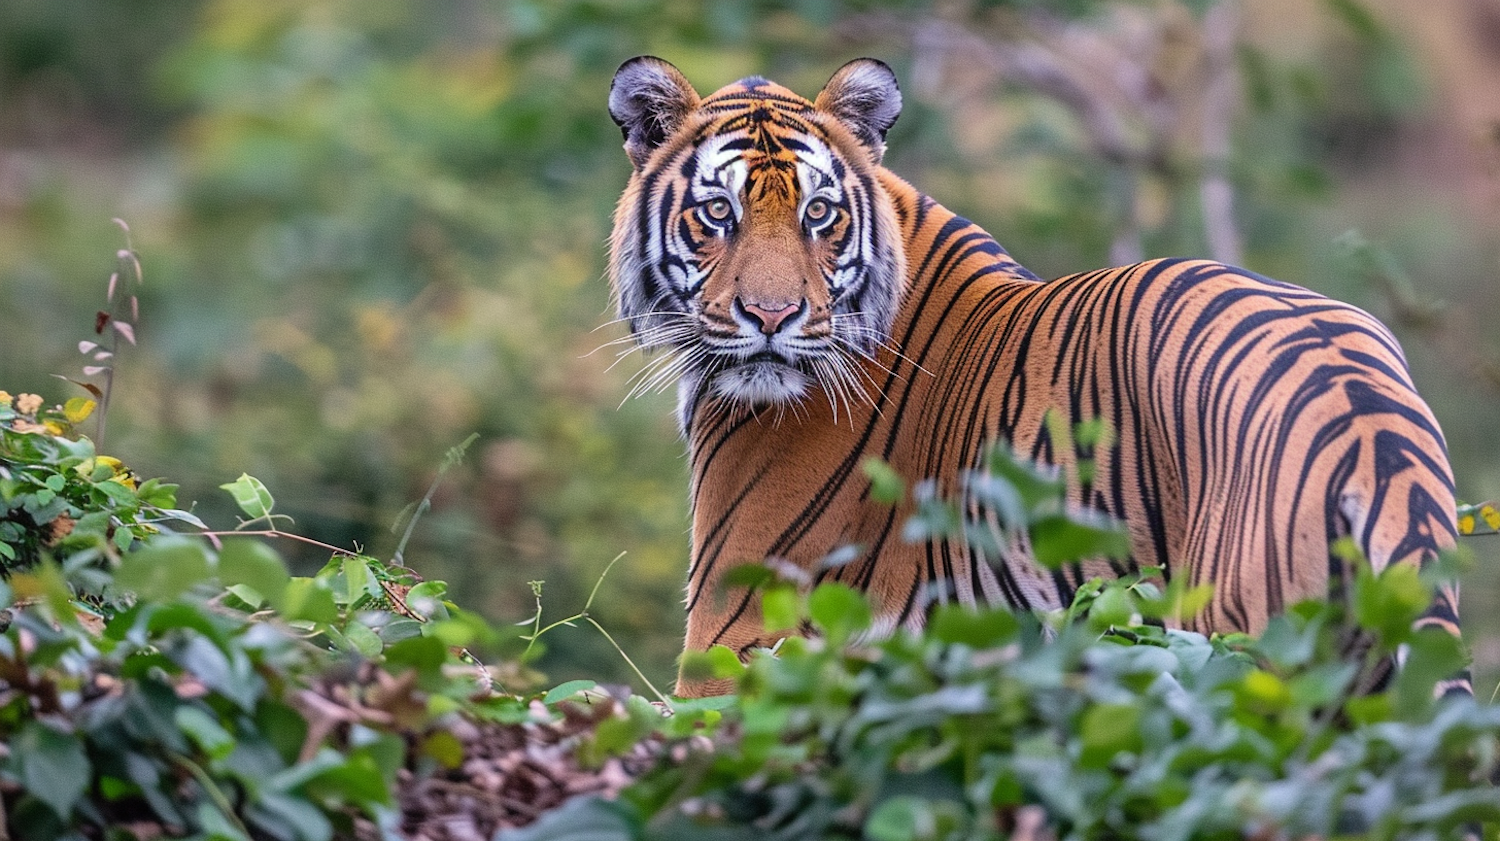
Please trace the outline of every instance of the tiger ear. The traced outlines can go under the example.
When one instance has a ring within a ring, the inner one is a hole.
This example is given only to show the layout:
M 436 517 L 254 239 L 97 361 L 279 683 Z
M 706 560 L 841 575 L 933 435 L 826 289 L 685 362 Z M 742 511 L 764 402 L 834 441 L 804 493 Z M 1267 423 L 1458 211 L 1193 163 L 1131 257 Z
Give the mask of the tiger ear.
M 608 102 L 609 113 L 623 133 L 626 153 L 637 171 L 642 168 L 652 152 L 680 127 L 683 121 L 699 104 L 699 96 L 680 71 L 668 62 L 652 56 L 639 56 L 624 62 L 617 71 L 611 86 Z
M 815 106 L 837 117 L 871 150 L 877 163 L 882 159 L 886 147 L 885 136 L 900 114 L 902 98 L 894 72 L 885 63 L 875 59 L 861 58 L 849 62 L 836 71 L 815 101 Z

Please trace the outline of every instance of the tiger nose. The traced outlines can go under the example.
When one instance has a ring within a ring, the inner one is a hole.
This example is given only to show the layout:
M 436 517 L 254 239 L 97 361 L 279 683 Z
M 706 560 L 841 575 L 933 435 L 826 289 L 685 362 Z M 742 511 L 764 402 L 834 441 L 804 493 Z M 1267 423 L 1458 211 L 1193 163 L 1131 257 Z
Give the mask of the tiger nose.
M 737 296 L 735 302 L 742 311 L 760 324 L 760 332 L 768 336 L 776 333 L 787 319 L 801 312 L 805 304 L 805 300 L 794 304 L 787 304 L 778 308 L 774 306 L 762 306 L 756 303 L 745 302 Z

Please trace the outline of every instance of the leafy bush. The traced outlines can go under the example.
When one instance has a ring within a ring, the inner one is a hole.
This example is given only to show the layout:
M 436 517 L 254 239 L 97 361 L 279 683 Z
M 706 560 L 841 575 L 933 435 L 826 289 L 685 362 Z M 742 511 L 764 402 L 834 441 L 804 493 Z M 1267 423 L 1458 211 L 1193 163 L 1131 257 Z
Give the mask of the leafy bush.
M 1453 640 L 1425 632 L 1383 638 L 1382 651 L 1398 643 L 1412 646 L 1412 663 L 1386 693 L 1357 696 L 1360 666 L 1340 656 L 1349 613 L 1338 603 L 1301 604 L 1257 638 L 1204 636 L 1088 614 L 1086 621 L 1066 626 L 1050 642 L 1036 622 L 1006 613 L 940 608 L 924 635 L 903 634 L 877 643 L 854 642 L 869 614 L 857 593 L 825 584 L 806 597 L 804 610 L 823 639 L 787 639 L 774 656 L 758 656 L 745 668 L 724 650 L 710 657 L 720 676 L 738 676 L 739 697 L 722 709 L 722 722 L 666 751 L 671 758 L 640 779 L 619 801 L 581 800 L 507 839 L 751 839 L 864 838 L 880 841 L 1001 838 L 1154 839 L 1357 837 L 1370 838 L 1457 838 L 1471 823 L 1500 821 L 1500 796 L 1483 780 L 1500 762 L 1500 710 L 1465 698 L 1433 702 L 1432 687 L 1455 663 Z M 1421 609 L 1404 572 L 1362 577 L 1356 602 Z M 1139 605 L 1128 581 L 1093 593 L 1094 604 Z
M 1300 603 L 1259 635 L 1204 635 L 1163 627 L 1165 621 L 1203 606 L 1206 590 L 1153 583 L 1154 570 L 1080 588 L 1071 607 L 1048 618 L 939 605 L 926 632 L 870 642 L 871 610 L 859 594 L 835 583 L 801 594 L 788 582 L 761 583 L 768 626 L 816 628 L 815 638 L 791 637 L 744 667 L 729 649 L 714 649 L 695 664 L 714 678 L 736 678 L 737 699 L 716 702 L 702 732 L 666 751 L 669 758 L 625 792 L 620 801 L 580 800 L 507 839 L 778 839 L 839 838 L 903 841 L 1060 837 L 1069 839 L 1456 838 L 1480 822 L 1500 826 L 1500 797 L 1486 780 L 1500 769 L 1500 710 L 1466 697 L 1436 701 L 1435 687 L 1467 664 L 1460 641 L 1435 629 L 1412 629 L 1432 595 L 1423 576 L 1445 574 L 1446 561 L 1426 571 L 1395 565 L 1377 575 L 1355 557 L 1357 575 L 1344 600 Z M 1064 506 L 1065 484 L 998 448 L 967 484 L 1011 531 L 1023 532 L 1054 567 L 1118 549 L 1118 527 Z M 959 534 L 979 546 L 998 537 L 919 485 L 919 515 L 906 529 L 913 539 Z M 886 467 L 869 464 L 877 497 L 893 502 L 904 492 Z M 1404 647 L 1408 662 L 1384 691 L 1370 694 L 1387 660 Z M 1096 442 L 1102 430 L 1080 429 L 1081 444 Z
M 68 435 L 87 414 L 86 402 L 46 409 L 35 395 L 5 396 L 0 421 L 0 551 L 6 561 L 6 630 L 0 640 L 0 775 L 7 825 L 30 839 L 183 835 L 211 838 L 325 839 L 350 836 L 357 817 L 396 838 L 396 773 L 425 748 L 408 746 L 406 733 L 463 704 L 475 715 L 528 717 L 525 699 L 479 692 L 492 682 L 467 650 L 500 641 L 502 635 L 443 601 L 443 587 L 366 557 L 340 553 L 315 577 L 292 577 L 274 550 L 250 537 L 209 535 L 213 541 L 168 532 L 177 525 L 205 528 L 192 514 L 174 509 L 173 485 L 137 480 L 117 459 L 96 455 L 88 439 Z M 257 481 L 244 477 L 227 486 L 253 522 L 272 516 L 273 499 Z M 360 673 L 359 661 L 383 662 L 387 678 Z M 458 676 L 444 671 L 465 662 Z
M 88 404 L 46 408 L 36 396 L 7 397 L 0 432 L 7 622 L 0 643 L 0 794 L 6 828 L 29 839 L 175 837 L 250 839 L 399 838 L 425 809 L 431 826 L 465 825 L 480 835 L 524 821 L 437 813 L 419 794 L 436 786 L 481 794 L 507 783 L 467 778 L 532 773 L 553 787 L 545 797 L 521 785 L 543 809 L 577 790 L 619 790 L 625 768 L 639 775 L 615 799 L 581 796 L 500 839 L 989 839 L 1442 838 L 1500 824 L 1500 798 L 1485 780 L 1500 768 L 1500 709 L 1467 698 L 1434 700 L 1433 687 L 1465 661 L 1456 639 L 1410 626 L 1429 598 L 1426 581 L 1407 566 L 1358 574 L 1344 601 L 1300 604 L 1258 636 L 1201 636 L 1162 626 L 1203 594 L 1155 584 L 1147 574 L 1084 586 L 1069 609 L 1047 617 L 937 607 L 927 632 L 870 640 L 871 610 L 858 593 L 830 583 L 805 592 L 792 582 L 760 578 L 768 622 L 816 629 L 742 663 L 728 649 L 715 649 L 687 666 L 737 681 L 734 697 L 659 703 L 583 680 L 540 691 L 525 662 L 557 622 L 496 629 L 447 601 L 446 586 L 374 558 L 338 551 L 317 575 L 296 578 L 259 534 L 285 539 L 270 491 L 248 475 L 225 486 L 247 518 L 237 532 L 212 532 L 176 505 L 170 484 L 141 480 L 72 431 Z M 1112 546 L 1111 524 L 1067 513 L 1058 484 L 998 449 L 970 488 L 991 495 L 1007 526 L 1047 535 L 1059 563 Z M 521 755 L 543 727 L 549 751 L 571 753 L 567 774 L 598 768 L 596 783 L 487 758 L 475 725 L 521 727 Z M 987 539 L 921 485 L 913 538 L 958 531 Z M 1408 664 L 1383 692 L 1363 692 L 1380 660 L 1404 646 Z M 882 497 L 906 493 L 898 479 L 869 464 Z M 476 811 L 476 798 L 463 793 L 440 808 Z M 588 607 L 563 622 L 595 623 Z

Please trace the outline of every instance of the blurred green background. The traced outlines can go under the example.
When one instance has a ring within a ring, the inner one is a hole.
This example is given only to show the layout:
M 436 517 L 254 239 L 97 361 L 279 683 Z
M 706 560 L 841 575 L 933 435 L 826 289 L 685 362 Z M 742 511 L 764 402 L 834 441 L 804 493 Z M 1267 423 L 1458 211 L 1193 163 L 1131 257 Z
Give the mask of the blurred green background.
M 653 678 L 669 684 L 680 643 L 687 539 L 686 470 L 667 394 L 621 403 L 639 356 L 616 363 L 603 263 L 610 211 L 629 170 L 604 104 L 614 68 L 640 52 L 668 57 L 705 93 L 745 75 L 764 74 L 811 96 L 843 60 L 873 54 L 896 67 L 907 99 L 886 163 L 926 192 L 989 228 L 1026 265 L 1046 277 L 1147 255 L 1212 255 L 1352 301 L 1388 320 L 1404 341 L 1417 379 L 1446 429 L 1464 499 L 1500 498 L 1500 7 L 1491 0 L 1264 2 L 710 0 L 456 0 L 442 4 L 383 0 L 10 0 L 0 5 L 0 388 L 62 400 L 81 392 L 53 376 L 82 377 L 77 341 L 88 338 L 125 235 L 110 219 L 125 219 L 145 265 L 137 346 L 120 359 L 106 448 L 143 473 L 183 483 L 181 498 L 219 528 L 235 523 L 231 499 L 216 487 L 246 471 L 266 481 L 302 534 L 389 557 L 398 513 L 427 489 L 446 450 L 477 431 L 468 460 L 444 480 L 405 557 L 423 576 L 450 581 L 456 601 L 503 622 L 531 615 L 531 580 L 542 580 L 549 619 L 577 611 L 609 559 L 625 551 L 593 610 Z M 1500 537 L 1469 539 L 1480 561 L 1465 586 L 1467 620 L 1483 676 L 1500 676 Z M 596 633 L 565 629 L 549 639 L 548 674 L 626 679 L 625 665 Z M 277 548 L 310 569 L 327 557 L 288 542 Z

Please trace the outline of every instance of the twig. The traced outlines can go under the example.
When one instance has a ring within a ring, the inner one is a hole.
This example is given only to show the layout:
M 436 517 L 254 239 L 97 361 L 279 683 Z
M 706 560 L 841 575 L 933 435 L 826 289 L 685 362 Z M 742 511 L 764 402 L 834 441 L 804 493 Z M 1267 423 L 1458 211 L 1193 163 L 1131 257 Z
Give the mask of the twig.
M 352 558 L 359 557 L 359 552 L 343 549 L 321 541 L 291 532 L 279 530 L 274 528 L 255 530 L 209 531 L 199 533 L 214 543 L 216 547 L 222 548 L 221 538 L 242 536 L 290 539 L 323 549 L 335 555 Z
M 592 617 L 587 616 L 583 618 L 605 637 L 630 667 L 636 675 L 659 701 L 670 711 L 676 709 L 670 700 L 648 679 L 637 665 L 610 634 Z
M 1093 90 L 1078 77 L 1074 62 L 1036 41 L 1009 41 L 997 45 L 948 21 L 934 19 L 918 25 L 913 35 L 915 52 L 931 51 L 950 56 L 962 56 L 966 64 L 986 67 L 998 78 L 1054 100 L 1072 113 L 1095 155 L 1109 167 L 1108 190 L 1113 199 L 1118 222 L 1110 248 L 1110 260 L 1120 264 L 1137 262 L 1145 256 L 1138 204 L 1138 183 L 1142 169 L 1160 168 L 1160 155 L 1152 151 L 1158 144 L 1150 138 L 1146 143 L 1133 142 L 1119 107 Z
M 1238 265 L 1242 260 L 1242 244 L 1234 213 L 1234 193 L 1228 170 L 1231 153 L 1231 126 L 1238 85 L 1235 48 L 1240 12 L 1237 0 L 1219 0 L 1204 13 L 1201 29 L 1203 49 L 1203 90 L 1202 123 L 1200 136 L 1202 165 L 1199 188 L 1206 238 L 1210 255 L 1221 262 Z
M 412 512 L 402 536 L 393 554 L 392 563 L 405 568 L 404 551 L 413 533 L 417 522 L 422 515 L 431 508 L 431 501 L 446 472 L 461 461 L 468 447 L 479 437 L 477 433 L 471 433 L 465 440 L 455 447 L 449 449 L 438 469 L 437 473 L 424 496 Z
M 204 790 L 209 799 L 231 825 L 246 838 L 253 837 L 249 830 L 240 820 L 228 798 L 204 769 L 187 756 L 173 752 L 169 754 L 171 760 L 190 774 Z
M 615 649 L 651 693 L 670 710 L 674 708 L 669 698 L 655 686 L 612 636 L 589 613 L 593 602 L 604 580 L 612 569 L 627 553 L 621 552 L 612 559 L 599 576 L 582 610 L 572 616 L 552 622 L 545 627 L 541 626 L 542 608 L 541 598 L 542 582 L 536 581 L 530 582 L 536 599 L 536 611 L 531 620 L 533 633 L 522 638 L 529 642 L 522 656 L 523 661 L 540 637 L 561 626 L 576 627 L 577 622 L 584 621 L 593 626 Z

